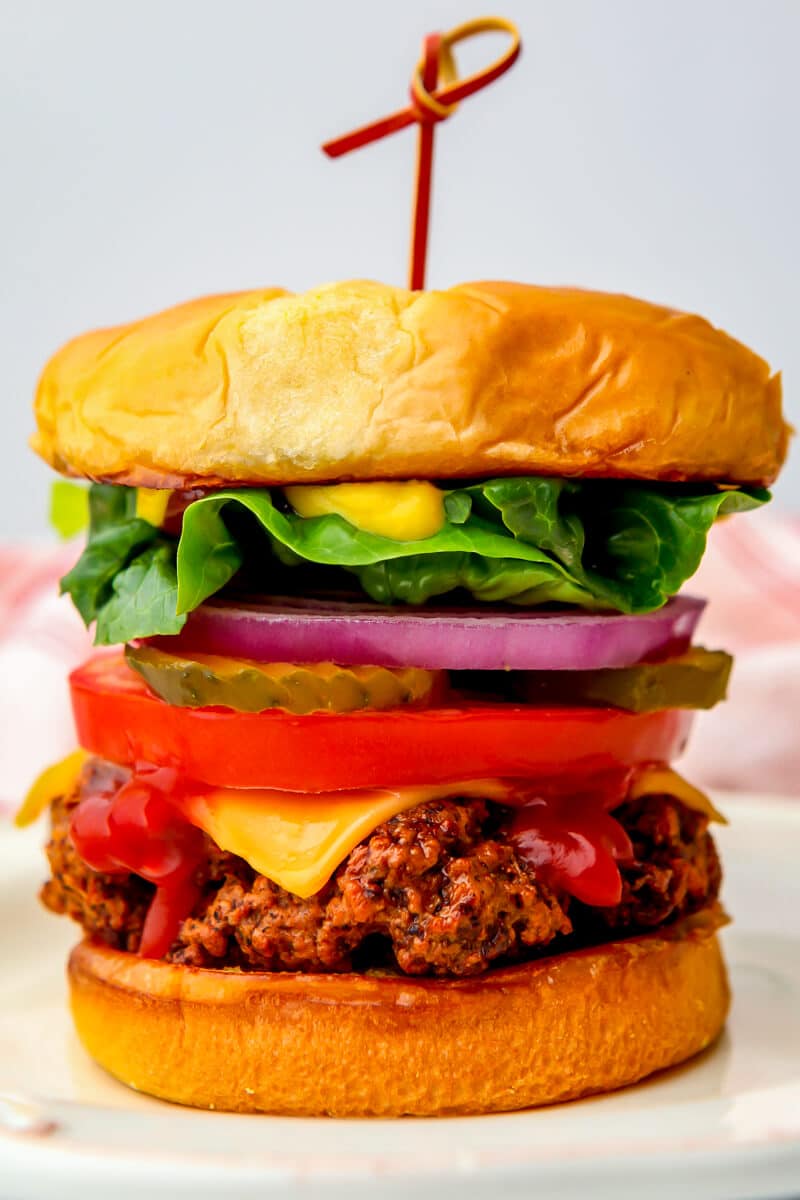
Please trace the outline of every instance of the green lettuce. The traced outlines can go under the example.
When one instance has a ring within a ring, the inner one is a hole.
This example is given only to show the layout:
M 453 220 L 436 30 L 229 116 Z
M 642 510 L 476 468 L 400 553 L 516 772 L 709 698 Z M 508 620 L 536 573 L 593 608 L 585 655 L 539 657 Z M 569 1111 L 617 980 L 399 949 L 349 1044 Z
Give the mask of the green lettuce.
M 49 516 L 51 525 L 63 540 L 70 539 L 85 529 L 89 520 L 89 490 L 83 485 L 66 480 L 59 480 L 52 484 L 51 490 Z
M 76 565 L 61 579 L 61 592 L 69 594 L 86 625 L 96 621 L 96 644 L 114 644 L 134 637 L 179 632 L 186 618 L 177 614 L 177 578 L 175 562 L 176 540 L 162 535 L 158 529 L 135 515 L 136 490 L 112 485 L 93 485 L 89 491 L 89 526 L 86 546 Z
M 86 550 L 62 583 L 87 623 L 96 621 L 96 642 L 103 644 L 180 631 L 188 613 L 230 583 L 243 569 L 258 578 L 265 592 L 279 573 L 284 581 L 287 567 L 313 565 L 321 588 L 334 569 L 351 573 L 368 596 L 377 602 L 418 604 L 459 590 L 480 602 L 524 605 L 561 604 L 639 614 L 658 608 L 693 574 L 701 560 L 709 528 L 718 517 L 758 507 L 770 498 L 764 489 L 718 489 L 713 486 L 664 485 L 621 481 L 524 477 L 492 480 L 449 490 L 445 497 L 445 524 L 435 535 L 415 542 L 401 542 L 357 529 L 337 514 L 303 519 L 266 489 L 217 491 L 188 505 L 179 541 L 135 516 L 135 494 L 129 489 L 96 485 L 90 491 L 90 525 Z

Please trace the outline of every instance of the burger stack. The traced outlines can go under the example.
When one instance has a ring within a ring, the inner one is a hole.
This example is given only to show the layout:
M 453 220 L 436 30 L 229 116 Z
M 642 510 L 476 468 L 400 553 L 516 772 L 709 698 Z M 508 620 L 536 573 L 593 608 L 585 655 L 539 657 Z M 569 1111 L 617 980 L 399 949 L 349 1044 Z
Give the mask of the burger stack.
M 89 480 L 87 547 L 62 584 L 104 648 L 70 676 L 78 750 L 41 776 L 19 818 L 51 809 L 45 906 L 75 918 L 84 933 L 68 964 L 72 1009 L 80 1039 L 100 1064 L 138 1090 L 199 1107 L 292 1114 L 381 1115 L 487 1112 L 535 1105 L 619 1087 L 696 1054 L 720 1034 L 729 1003 L 719 939 L 721 869 L 710 827 L 721 815 L 675 768 L 696 712 L 723 699 L 732 660 L 695 640 L 704 602 L 677 592 L 698 567 L 713 522 L 763 505 L 787 450 L 778 379 L 762 359 L 701 319 L 621 296 L 495 282 L 420 293 L 359 281 L 292 296 L 276 289 L 207 298 L 70 342 L 47 364 L 37 393 L 34 449 L 62 474 Z

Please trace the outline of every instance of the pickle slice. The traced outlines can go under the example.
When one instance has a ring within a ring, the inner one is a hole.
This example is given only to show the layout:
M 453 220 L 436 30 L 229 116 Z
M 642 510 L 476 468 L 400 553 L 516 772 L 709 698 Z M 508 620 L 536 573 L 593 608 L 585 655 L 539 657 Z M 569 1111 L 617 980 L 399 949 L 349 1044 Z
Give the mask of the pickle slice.
M 517 698 L 537 704 L 608 706 L 641 713 L 670 708 L 708 709 L 725 698 L 733 659 L 727 653 L 694 646 L 681 655 L 661 662 L 639 664 L 626 668 L 602 669 L 585 671 L 527 672 L 512 673 L 512 688 Z
M 127 645 L 125 652 L 127 663 L 140 674 L 153 692 L 171 705 L 186 707 L 222 706 L 245 712 L 257 712 L 277 708 L 301 715 L 316 712 L 345 712 L 363 709 L 386 709 L 411 704 L 423 705 L 441 692 L 444 673 L 415 668 L 392 669 L 374 666 L 341 667 L 331 663 L 301 665 L 280 663 L 274 664 L 197 653 L 189 657 L 171 654 L 146 645 Z

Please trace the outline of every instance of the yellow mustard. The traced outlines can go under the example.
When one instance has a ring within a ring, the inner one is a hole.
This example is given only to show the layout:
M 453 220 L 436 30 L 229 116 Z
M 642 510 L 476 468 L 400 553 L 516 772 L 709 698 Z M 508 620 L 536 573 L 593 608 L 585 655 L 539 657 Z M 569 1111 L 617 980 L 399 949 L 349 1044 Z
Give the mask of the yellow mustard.
M 338 514 L 358 529 L 398 541 L 416 541 L 432 536 L 443 527 L 445 520 L 444 501 L 445 493 L 427 481 L 373 482 L 291 486 L 284 489 L 287 500 L 300 516 L 305 517 Z
M 136 497 L 136 516 L 159 528 L 164 520 L 167 508 L 172 492 L 168 489 L 159 489 L 137 488 Z

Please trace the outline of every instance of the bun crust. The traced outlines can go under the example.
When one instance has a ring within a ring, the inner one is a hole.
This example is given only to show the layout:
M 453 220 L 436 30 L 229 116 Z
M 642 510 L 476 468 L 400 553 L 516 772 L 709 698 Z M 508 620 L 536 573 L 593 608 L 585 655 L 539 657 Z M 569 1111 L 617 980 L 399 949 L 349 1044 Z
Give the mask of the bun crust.
M 622 296 L 511 283 L 478 283 L 418 294 L 370 282 L 346 282 L 294 296 L 275 289 L 204 298 L 127 325 L 84 335 L 64 346 L 46 366 L 38 388 L 33 448 L 63 473 L 136 486 L 175 488 L 205 484 L 264 485 L 346 480 L 470 477 L 530 473 L 767 484 L 775 477 L 785 455 L 788 429 L 781 416 L 781 381 L 756 354 L 697 317 Z
M 244 1112 L 345 1117 L 462 1114 L 510 1110 L 570 1099 L 627 1085 L 704 1050 L 721 1032 L 729 1006 L 727 976 L 715 930 L 721 917 L 711 910 L 689 921 L 649 935 L 494 971 L 478 980 L 439 981 L 392 976 L 273 974 L 202 970 L 138 957 L 85 941 L 74 950 L 69 965 L 73 1018 L 84 1046 L 102 1067 L 137 1090 L 189 1106 Z

